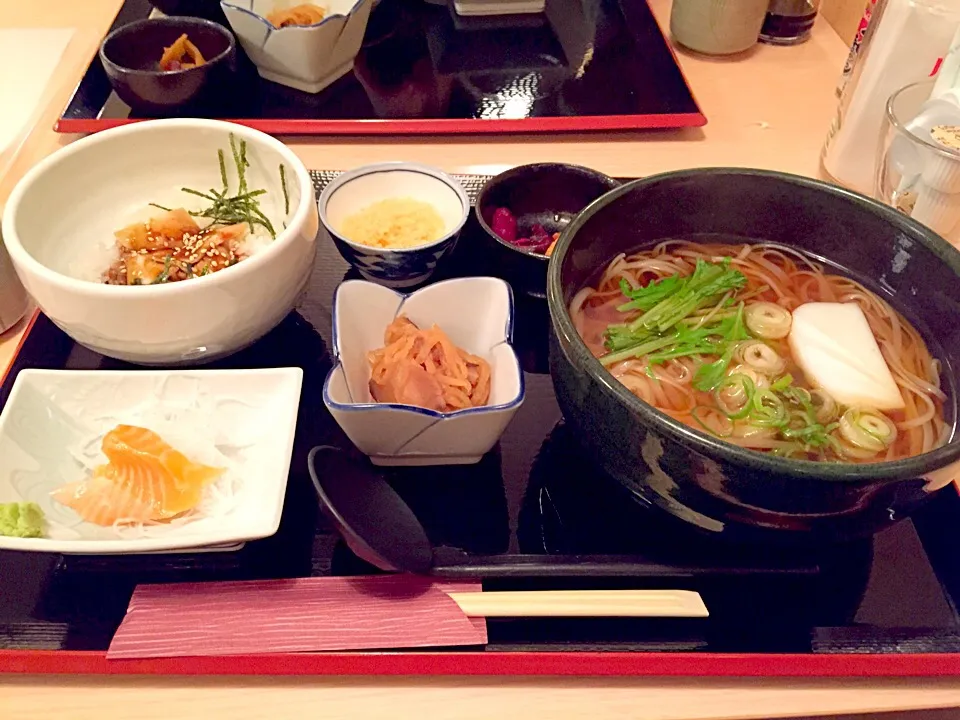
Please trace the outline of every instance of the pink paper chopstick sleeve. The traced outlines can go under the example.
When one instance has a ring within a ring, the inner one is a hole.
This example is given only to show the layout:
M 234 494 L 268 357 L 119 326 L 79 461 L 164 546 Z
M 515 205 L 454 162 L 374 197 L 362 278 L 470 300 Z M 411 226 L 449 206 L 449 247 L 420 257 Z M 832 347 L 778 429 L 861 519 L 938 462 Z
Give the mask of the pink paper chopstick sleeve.
M 145 585 L 138 586 L 106 655 L 110 659 L 204 656 L 471 645 L 486 644 L 487 636 L 484 618 L 468 618 L 446 592 L 480 592 L 480 583 L 436 583 L 414 576 L 392 575 L 387 576 L 306 578 L 283 580 Z

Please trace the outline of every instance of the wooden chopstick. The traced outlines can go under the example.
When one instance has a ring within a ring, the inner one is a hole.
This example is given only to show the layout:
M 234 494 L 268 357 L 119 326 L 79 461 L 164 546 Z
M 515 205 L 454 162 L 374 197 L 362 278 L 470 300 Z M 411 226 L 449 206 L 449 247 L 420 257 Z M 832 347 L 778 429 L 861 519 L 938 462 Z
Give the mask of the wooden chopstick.
M 448 593 L 466 615 L 472 617 L 707 617 L 709 613 L 698 592 L 683 590 L 638 590 L 578 591 L 506 591 L 500 592 Z

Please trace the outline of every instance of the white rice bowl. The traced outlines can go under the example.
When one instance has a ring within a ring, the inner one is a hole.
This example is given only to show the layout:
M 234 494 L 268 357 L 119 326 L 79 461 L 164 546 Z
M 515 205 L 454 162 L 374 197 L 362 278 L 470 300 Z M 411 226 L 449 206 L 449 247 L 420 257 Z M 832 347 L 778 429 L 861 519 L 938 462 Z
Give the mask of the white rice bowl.
M 312 179 L 301 161 L 289 148 L 267 134 L 228 122 L 197 119 L 143 121 L 92 135 L 64 147 L 34 167 L 14 188 L 3 212 L 3 237 L 19 278 L 44 312 L 76 341 L 104 355 L 141 364 L 183 364 L 216 359 L 252 343 L 275 326 L 293 308 L 312 270 L 319 224 Z M 259 225 L 243 247 L 248 257 L 223 271 L 179 282 L 132 287 L 101 284 L 101 276 L 118 257 L 114 233 L 121 228 L 163 212 L 149 203 L 198 211 L 207 201 L 182 191 L 185 186 L 204 192 L 223 189 L 217 150 L 223 150 L 230 194 L 237 193 L 237 176 L 229 141 L 231 135 L 247 141 L 247 188 L 268 191 L 258 198 L 260 209 L 277 231 L 275 239 Z M 280 176 L 281 163 L 285 169 L 289 208 L 287 212 Z
M 115 208 L 98 216 L 88 227 L 78 229 L 55 227 L 52 232 L 72 232 L 74 240 L 64 254 L 39 259 L 52 269 L 76 279 L 100 283 L 104 272 L 119 256 L 114 233 L 119 229 L 138 223 L 144 223 L 165 212 L 149 203 L 173 209 L 181 207 L 194 214 L 210 206 L 209 201 L 182 190 L 185 186 L 208 194 L 211 189 L 222 190 L 222 184 L 217 153 L 202 151 L 207 162 L 194 162 L 189 165 L 190 171 L 182 174 L 171 166 L 161 166 L 151 186 L 118 196 Z M 251 166 L 245 169 L 248 191 L 264 189 L 268 192 L 258 197 L 260 209 L 269 220 L 278 234 L 283 230 L 299 200 L 299 188 L 294 192 L 290 185 L 290 168 L 286 168 L 290 212 L 286 212 L 279 172 L 279 158 L 271 158 L 272 171 L 261 153 L 248 143 L 247 158 Z M 241 245 L 243 254 L 250 257 L 267 247 L 274 239 L 262 225 L 255 225 Z M 223 148 L 230 196 L 238 193 L 237 169 L 227 141 Z M 196 219 L 202 228 L 207 221 L 201 217 Z

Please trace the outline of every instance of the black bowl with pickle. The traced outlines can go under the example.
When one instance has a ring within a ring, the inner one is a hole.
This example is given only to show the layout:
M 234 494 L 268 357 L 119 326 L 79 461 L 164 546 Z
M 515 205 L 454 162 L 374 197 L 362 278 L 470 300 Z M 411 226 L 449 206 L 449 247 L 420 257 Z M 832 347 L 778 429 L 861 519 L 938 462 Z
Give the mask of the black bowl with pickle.
M 194 112 L 198 115 L 229 100 L 230 85 L 236 61 L 236 42 L 232 32 L 219 23 L 199 18 L 173 17 L 140 20 L 118 28 L 107 35 L 100 47 L 99 57 L 116 94 L 136 112 L 152 117 L 165 117 Z
M 486 237 L 496 267 L 518 292 L 542 298 L 546 297 L 546 274 L 550 255 L 560 234 L 587 205 L 618 185 L 618 181 L 592 169 L 564 163 L 540 163 L 515 167 L 488 180 L 479 193 L 475 206 L 477 217 Z

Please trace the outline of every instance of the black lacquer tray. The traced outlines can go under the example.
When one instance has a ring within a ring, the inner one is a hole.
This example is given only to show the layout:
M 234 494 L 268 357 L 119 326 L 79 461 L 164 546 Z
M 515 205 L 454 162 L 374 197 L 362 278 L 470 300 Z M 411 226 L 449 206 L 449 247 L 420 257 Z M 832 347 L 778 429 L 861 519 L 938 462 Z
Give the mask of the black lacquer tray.
M 309 94 L 263 80 L 239 47 L 235 80 L 204 107 L 193 108 L 190 114 L 237 121 L 273 134 L 449 134 L 669 128 L 700 126 L 706 122 L 658 25 L 645 0 L 548 0 L 545 14 L 513 18 L 460 18 L 448 8 L 421 0 L 381 0 L 373 10 L 354 69 L 318 94 Z M 92 132 L 141 119 L 113 93 L 98 56 L 94 58 L 55 127 L 61 133 Z M 126 0 L 113 28 L 147 17 L 152 9 L 146 0 Z
M 304 654 L 107 662 L 103 655 L 136 583 L 266 578 L 376 572 L 349 552 L 319 512 L 306 468 L 306 453 L 316 444 L 350 445 L 321 403 L 321 386 L 330 366 L 331 303 L 335 286 L 353 274 L 331 244 L 321 241 L 310 286 L 299 307 L 260 343 L 214 367 L 301 366 L 304 380 L 291 475 L 279 533 L 233 552 L 107 557 L 0 552 L 0 672 L 394 674 L 960 675 L 960 619 L 953 604 L 960 590 L 956 548 L 960 547 L 960 498 L 952 487 L 941 493 L 913 519 L 904 521 L 869 540 L 811 550 L 732 545 L 702 536 L 659 511 L 640 507 L 581 457 L 557 407 L 546 362 L 548 315 L 545 302 L 517 293 L 516 345 L 526 376 L 527 399 L 496 449 L 475 466 L 391 469 L 387 476 L 425 525 L 447 577 L 481 577 L 487 589 L 568 588 L 689 588 L 700 592 L 711 613 L 710 619 L 489 621 L 490 642 L 484 651 Z M 0 389 L 0 403 L 5 402 L 17 373 L 24 368 L 137 369 L 79 347 L 41 315 L 37 315 Z M 436 279 L 463 274 L 497 274 L 486 265 L 482 232 L 471 217 L 453 257 Z M 485 177 L 458 176 L 473 198 Z M 318 192 L 337 173 L 314 172 Z

